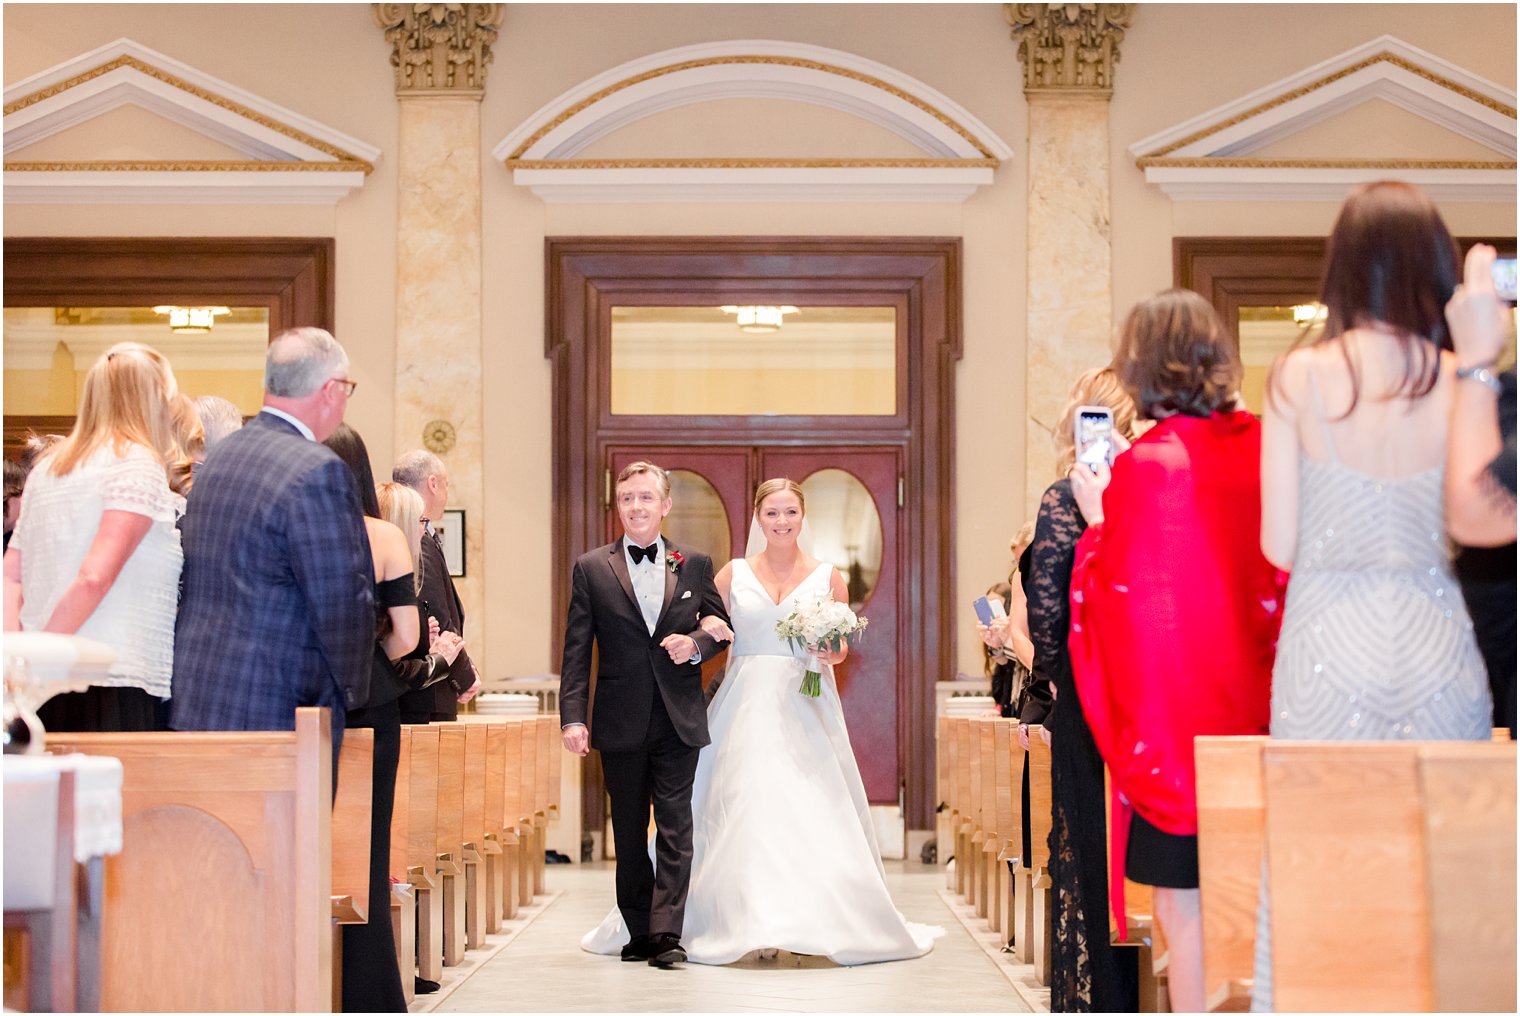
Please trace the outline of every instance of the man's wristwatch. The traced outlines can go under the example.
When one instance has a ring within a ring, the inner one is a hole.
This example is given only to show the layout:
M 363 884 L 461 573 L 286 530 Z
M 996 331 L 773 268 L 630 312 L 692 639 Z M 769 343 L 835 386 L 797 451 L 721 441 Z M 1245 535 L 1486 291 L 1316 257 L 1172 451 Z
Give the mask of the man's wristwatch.
M 1493 373 L 1489 364 L 1481 364 L 1471 367 L 1458 367 L 1455 373 L 1457 378 L 1461 380 L 1471 380 L 1481 384 L 1497 395 L 1502 395 L 1503 385 L 1499 378 Z

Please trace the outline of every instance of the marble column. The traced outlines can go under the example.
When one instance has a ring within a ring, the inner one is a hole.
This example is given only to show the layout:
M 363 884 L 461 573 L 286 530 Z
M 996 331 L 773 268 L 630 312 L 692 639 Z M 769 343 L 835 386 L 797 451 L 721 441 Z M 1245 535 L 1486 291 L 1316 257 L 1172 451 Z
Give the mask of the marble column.
M 1118 47 L 1131 14 L 1129 4 L 1004 4 L 1023 68 L 1028 111 L 1028 175 L 1026 316 L 1026 517 L 1033 518 L 1042 492 L 1056 478 L 1052 434 L 1061 419 L 1070 386 L 1079 373 L 1110 361 L 1113 323 L 1110 212 L 1109 106 Z
M 482 396 L 482 250 L 480 101 L 491 48 L 504 12 L 501 4 L 374 4 L 374 17 L 392 44 L 399 105 L 394 439 L 398 453 L 421 446 L 435 452 L 446 464 L 450 478 L 449 507 L 466 511 L 465 576 L 455 580 L 465 607 L 471 655 L 484 672 L 487 658 L 483 627 L 484 575 Z

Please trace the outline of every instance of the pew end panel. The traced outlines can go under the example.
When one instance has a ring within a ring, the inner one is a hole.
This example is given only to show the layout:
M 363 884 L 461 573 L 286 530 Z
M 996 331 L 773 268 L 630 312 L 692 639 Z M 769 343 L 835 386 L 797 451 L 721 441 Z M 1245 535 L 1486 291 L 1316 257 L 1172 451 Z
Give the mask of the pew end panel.
M 123 853 L 107 859 L 102 940 L 102 1008 L 113 1011 L 328 1011 L 332 1001 L 331 851 L 332 763 L 330 716 L 326 709 L 299 709 L 294 732 L 57 734 L 49 737 L 52 749 L 114 756 L 123 762 Z M 174 905 L 165 906 L 165 872 L 173 872 Z
M 1194 741 L 1197 785 L 1201 919 L 1203 930 L 1205 996 L 1210 1011 L 1227 1012 L 1248 1011 L 1253 974 L 1256 925 L 1265 832 L 1265 806 L 1262 783 L 1262 751 L 1268 739 L 1263 736 L 1200 736 Z

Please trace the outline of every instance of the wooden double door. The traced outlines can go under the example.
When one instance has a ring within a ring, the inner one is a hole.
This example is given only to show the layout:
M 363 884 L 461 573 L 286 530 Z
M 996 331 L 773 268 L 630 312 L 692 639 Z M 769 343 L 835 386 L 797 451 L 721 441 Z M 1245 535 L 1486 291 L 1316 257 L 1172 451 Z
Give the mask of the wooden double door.
M 712 446 L 644 444 L 607 446 L 606 469 L 614 479 L 625 465 L 641 459 L 655 462 L 670 473 L 674 506 L 663 531 L 679 545 L 710 554 L 717 569 L 730 559 L 744 556 L 752 512 L 752 496 L 759 483 L 774 477 L 788 477 L 803 486 L 814 556 L 837 566 L 845 577 L 854 609 L 869 618 L 869 630 L 835 672 L 851 741 L 869 800 L 874 804 L 899 804 L 905 741 L 905 674 L 903 533 L 899 505 L 905 451 L 900 445 Z M 614 506 L 605 506 L 605 539 L 613 540 L 622 532 Z M 711 680 L 723 665 L 722 657 L 703 676 Z

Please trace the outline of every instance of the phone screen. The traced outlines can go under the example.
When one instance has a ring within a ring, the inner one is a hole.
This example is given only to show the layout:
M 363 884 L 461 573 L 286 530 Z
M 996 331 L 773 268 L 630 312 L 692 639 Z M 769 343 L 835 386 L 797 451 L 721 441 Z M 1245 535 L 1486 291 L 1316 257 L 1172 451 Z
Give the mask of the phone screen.
M 1495 290 L 1499 299 L 1514 304 L 1517 298 L 1517 261 L 1513 258 L 1494 260 L 1492 267 L 1492 274 Z
M 1096 473 L 1098 462 L 1112 461 L 1112 414 L 1107 408 L 1093 407 L 1081 407 L 1077 412 L 1075 440 L 1076 461 L 1086 465 Z

